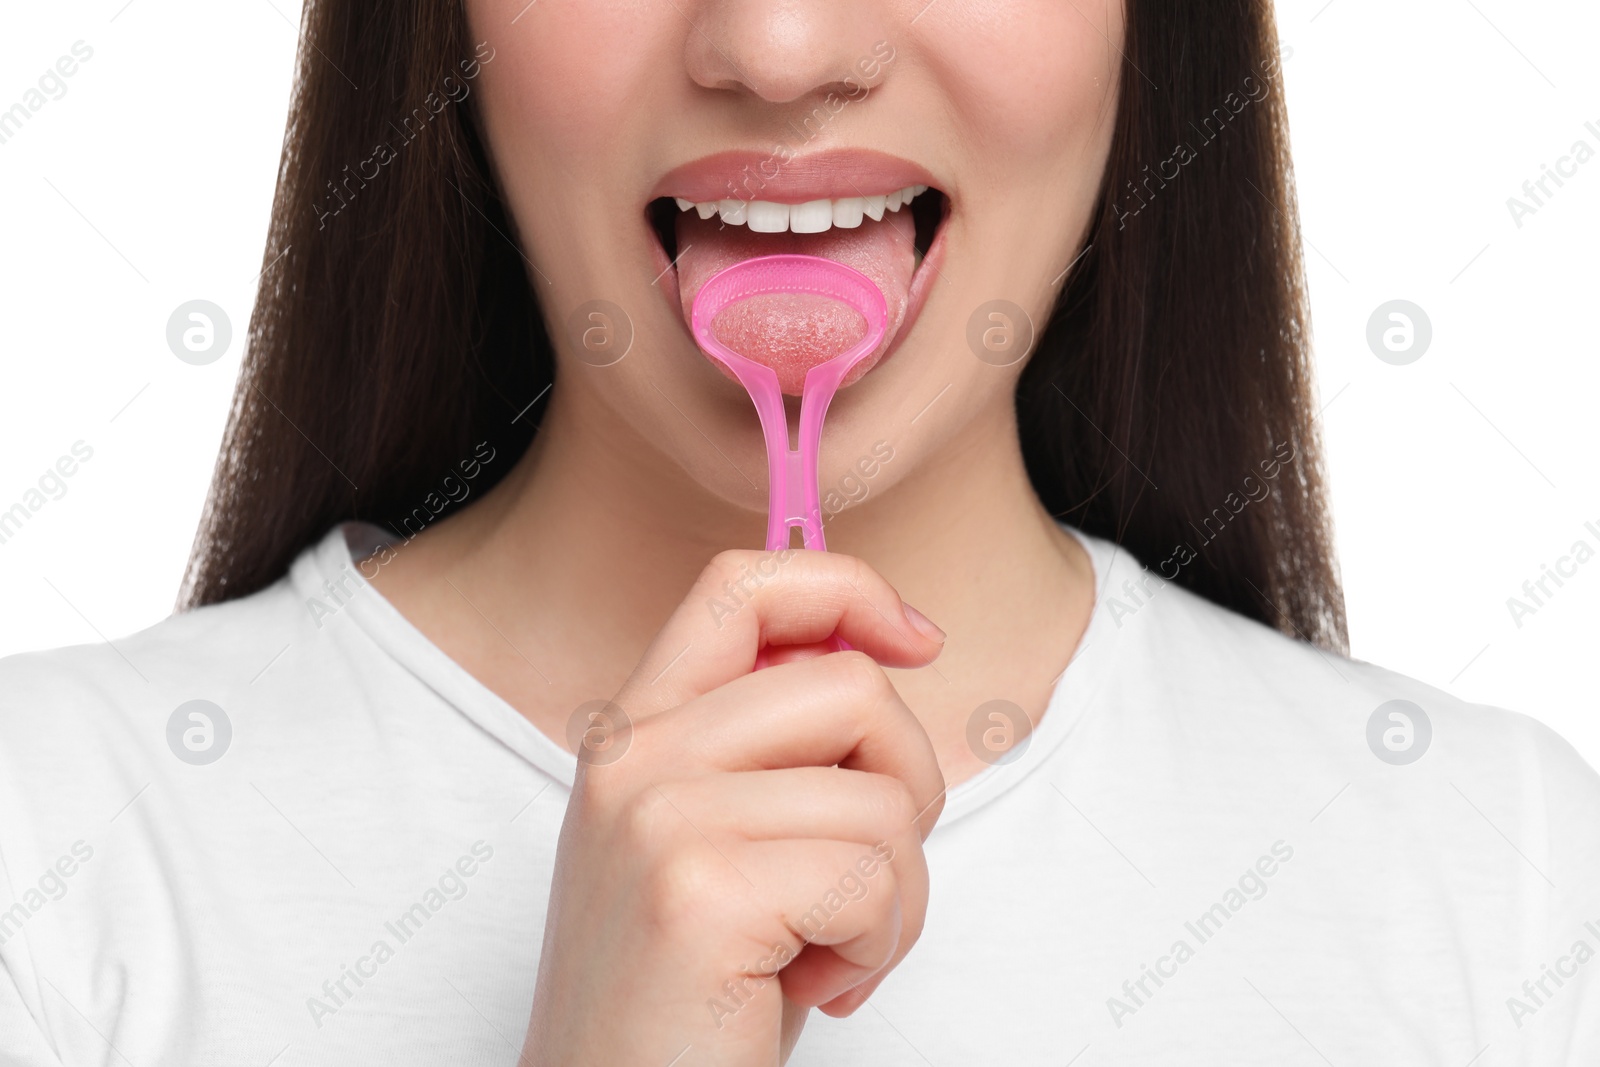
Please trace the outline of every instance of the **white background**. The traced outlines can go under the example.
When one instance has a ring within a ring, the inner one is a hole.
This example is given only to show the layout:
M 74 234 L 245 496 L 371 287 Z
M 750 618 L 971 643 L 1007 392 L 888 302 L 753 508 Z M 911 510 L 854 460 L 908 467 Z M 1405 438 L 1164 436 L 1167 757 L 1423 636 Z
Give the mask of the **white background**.
M 1600 487 L 1594 471 L 1600 316 L 1600 157 L 1587 163 L 1518 228 L 1506 202 L 1581 139 L 1600 153 L 1600 10 L 1593 4 L 1471 0 L 1289 0 L 1279 10 L 1334 506 L 1354 653 L 1474 700 L 1522 710 L 1549 723 L 1600 765 L 1596 659 L 1600 656 L 1600 558 L 1587 563 L 1518 628 L 1506 602 L 1581 539 L 1600 551 Z M 127 635 L 170 612 L 221 437 L 261 258 L 289 94 L 299 8 L 289 0 L 108 0 L 104 2 L 8 4 L 0 18 L 0 111 L 15 103 L 80 39 L 95 53 L 0 151 L 0 352 L 0 512 L 13 505 L 79 439 L 94 455 L 0 552 L 0 654 Z M 165 344 L 166 319 L 179 304 L 199 297 L 221 305 L 232 319 L 235 343 L 220 361 L 198 368 L 176 360 Z M 1365 343 L 1368 317 L 1392 298 L 1420 304 L 1432 322 L 1431 348 L 1405 367 L 1379 361 Z

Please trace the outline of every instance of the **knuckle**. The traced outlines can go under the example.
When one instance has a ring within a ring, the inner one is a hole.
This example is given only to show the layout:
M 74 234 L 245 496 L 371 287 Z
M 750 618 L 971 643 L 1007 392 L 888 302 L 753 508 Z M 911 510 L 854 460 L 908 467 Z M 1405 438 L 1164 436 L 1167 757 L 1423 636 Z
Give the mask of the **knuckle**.
M 898 903 L 901 914 L 900 919 L 903 931 L 910 917 L 907 913 L 914 910 L 913 902 L 907 899 L 902 885 L 889 865 L 884 865 L 873 873 L 870 879 L 862 879 L 868 890 L 863 898 L 876 913 L 880 921 L 889 919 Z
M 649 868 L 642 885 L 642 903 L 651 924 L 661 930 L 690 932 L 704 928 L 724 912 L 723 906 L 728 889 L 722 870 L 712 861 L 716 858 L 703 849 L 685 848 L 674 850 L 656 860 Z
M 904 951 L 908 951 L 918 940 L 925 927 L 927 915 L 927 901 L 925 896 L 915 900 L 906 899 L 902 889 L 901 910 L 901 918 L 902 924 L 900 941 Z
M 850 696 L 858 700 L 875 702 L 885 698 L 892 690 L 887 675 L 872 657 L 858 650 L 852 649 L 830 654 L 826 658 L 835 683 Z
M 918 836 L 916 829 L 918 808 L 913 792 L 905 782 L 889 774 L 871 773 L 866 776 L 859 792 L 853 793 L 853 800 L 867 830 L 871 833 L 874 843 L 869 850 L 878 862 L 886 865 L 893 860 L 897 847 Z
M 874 775 L 875 795 L 872 800 L 872 809 L 879 819 L 880 835 L 883 839 L 900 838 L 911 825 L 917 816 L 917 806 L 909 785 L 900 779 L 886 775 Z
M 705 587 L 715 589 L 719 588 L 726 582 L 740 575 L 760 554 L 750 550 L 730 549 L 718 552 L 707 564 L 700 575 L 699 583 Z
M 640 777 L 634 773 L 640 761 L 625 759 L 608 762 L 584 760 L 580 753 L 571 803 L 580 805 L 584 813 L 611 821 L 627 811 L 631 804 L 640 802 Z
M 627 848 L 636 853 L 653 851 L 669 844 L 675 837 L 676 823 L 680 820 L 659 790 L 649 788 L 633 794 L 622 806 L 616 818 L 618 832 Z
M 847 600 L 870 596 L 869 591 L 876 580 L 876 571 L 859 557 L 842 553 L 828 552 L 819 563 L 824 569 L 821 573 L 830 583 L 839 583 L 838 594 Z
M 852 556 L 842 556 L 841 560 L 847 579 L 856 590 L 864 594 L 868 584 L 877 579 L 877 572 L 860 557 Z

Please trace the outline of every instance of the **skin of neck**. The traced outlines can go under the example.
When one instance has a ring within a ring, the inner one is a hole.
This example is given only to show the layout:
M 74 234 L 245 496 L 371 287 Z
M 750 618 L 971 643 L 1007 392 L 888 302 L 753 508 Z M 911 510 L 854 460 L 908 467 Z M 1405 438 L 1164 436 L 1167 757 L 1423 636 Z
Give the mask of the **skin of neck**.
M 613 695 L 711 557 L 727 548 L 764 546 L 766 516 L 714 496 L 598 399 L 557 386 L 533 445 L 491 493 L 413 538 L 382 567 L 372 583 L 418 630 L 549 736 L 564 744 L 566 720 L 579 704 Z M 987 767 L 967 746 L 967 722 L 977 706 L 997 698 L 1014 702 L 1037 723 L 1088 622 L 1094 595 L 1094 572 L 1082 545 L 1059 528 L 1038 502 L 1025 472 L 1009 393 L 1002 393 L 949 440 L 917 444 L 916 466 L 827 521 L 828 549 L 863 558 L 948 634 L 944 652 L 930 668 L 889 672 L 895 685 L 929 733 L 950 785 Z

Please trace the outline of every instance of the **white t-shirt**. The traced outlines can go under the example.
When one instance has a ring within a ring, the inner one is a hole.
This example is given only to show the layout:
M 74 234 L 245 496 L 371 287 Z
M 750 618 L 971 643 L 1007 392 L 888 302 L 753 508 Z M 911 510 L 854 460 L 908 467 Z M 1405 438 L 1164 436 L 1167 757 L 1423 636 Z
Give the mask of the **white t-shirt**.
M 1600 1062 L 1600 780 L 1563 741 L 1530 718 L 1464 703 L 1408 679 L 1301 644 L 1146 575 L 1125 551 L 1085 537 L 1097 571 L 1097 606 L 1084 641 L 1023 753 L 955 787 L 927 849 L 933 887 L 926 931 L 907 960 L 851 1019 L 812 1015 L 791 1062 L 805 1067 L 1080 1064 L 1438 1064 L 1450 1067 Z M 363 582 L 351 561 L 371 551 L 371 527 L 335 529 L 274 586 L 244 599 L 180 615 L 116 643 L 14 656 L 0 670 L 0 1065 L 515 1065 L 529 1015 L 557 838 L 576 761 L 445 655 Z

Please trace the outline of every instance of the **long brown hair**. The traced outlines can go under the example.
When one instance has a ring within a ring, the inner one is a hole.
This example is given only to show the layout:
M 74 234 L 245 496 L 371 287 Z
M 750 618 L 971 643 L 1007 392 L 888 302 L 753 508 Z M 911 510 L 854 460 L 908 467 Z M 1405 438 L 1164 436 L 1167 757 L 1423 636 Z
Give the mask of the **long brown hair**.
M 1153 570 L 1224 606 L 1327 648 L 1345 648 L 1344 611 L 1327 512 L 1312 397 L 1308 323 L 1277 44 L 1268 0 L 1169 3 L 1129 0 L 1113 145 L 1085 251 L 1074 264 L 1015 393 L 1023 451 L 1034 486 L 1045 506 L 1082 530 L 1120 542 Z M 506 460 L 483 468 L 476 492 L 493 485 L 530 443 L 555 374 L 551 348 L 474 120 L 470 83 L 482 53 L 469 42 L 460 0 L 309 0 L 262 276 L 238 389 L 179 604 L 192 607 L 245 595 L 273 582 L 301 550 L 341 519 L 366 519 L 405 534 L 451 506 L 438 487 L 484 441 Z

